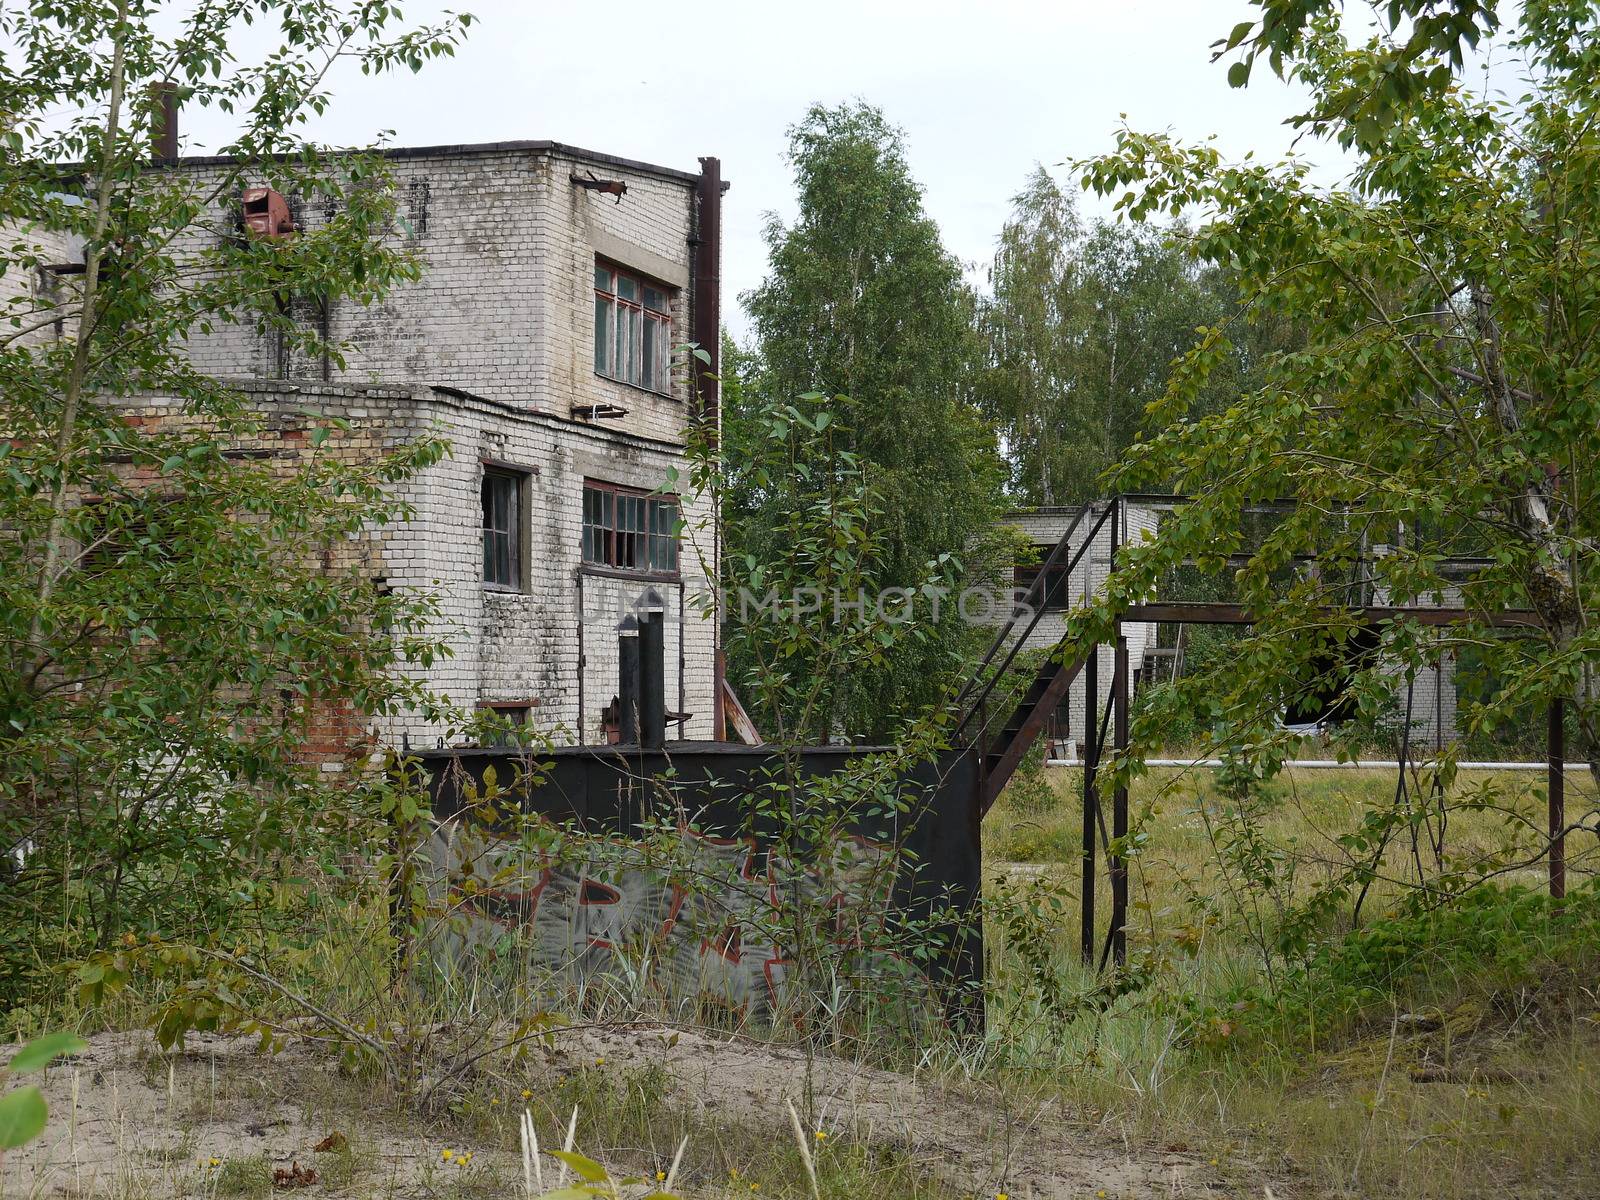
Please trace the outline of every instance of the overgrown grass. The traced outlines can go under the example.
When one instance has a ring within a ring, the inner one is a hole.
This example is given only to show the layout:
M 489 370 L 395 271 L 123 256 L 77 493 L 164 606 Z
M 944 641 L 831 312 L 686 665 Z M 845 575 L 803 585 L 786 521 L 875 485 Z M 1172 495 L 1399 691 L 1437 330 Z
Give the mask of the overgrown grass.
M 1339 842 L 1366 811 L 1392 803 L 1396 779 L 1387 772 L 1290 770 L 1249 808 L 1252 852 L 1264 878 L 1241 880 L 1218 843 L 1230 804 L 1213 771 L 1154 770 L 1131 789 L 1144 837 L 1131 859 L 1130 973 L 1115 987 L 1078 962 L 1082 778 L 1076 770 L 1051 769 L 1046 793 L 1034 786 L 1008 791 L 984 824 L 986 885 L 993 907 L 987 934 L 991 1025 L 984 1050 L 995 1077 L 1023 1096 L 1058 1095 L 1082 1114 L 1135 1140 L 1198 1151 L 1241 1190 L 1267 1180 L 1282 1190 L 1425 1197 L 1600 1194 L 1600 1108 L 1594 1102 L 1600 1067 L 1600 902 L 1593 835 L 1568 837 L 1570 898 L 1560 907 L 1547 901 L 1542 863 L 1513 867 L 1482 892 L 1435 910 L 1415 888 L 1455 862 L 1533 857 L 1544 818 L 1543 779 L 1537 775 L 1461 776 L 1446 794 L 1443 856 L 1426 838 L 1396 837 L 1383 849 L 1358 922 L 1350 900 L 1324 913 L 1299 954 L 1278 953 L 1277 920 L 1371 849 Z M 1587 780 L 1568 779 L 1568 813 L 1592 808 Z M 1104 936 L 1110 894 L 1100 883 L 1097 942 Z M 1435 830 L 1439 798 L 1423 788 Z

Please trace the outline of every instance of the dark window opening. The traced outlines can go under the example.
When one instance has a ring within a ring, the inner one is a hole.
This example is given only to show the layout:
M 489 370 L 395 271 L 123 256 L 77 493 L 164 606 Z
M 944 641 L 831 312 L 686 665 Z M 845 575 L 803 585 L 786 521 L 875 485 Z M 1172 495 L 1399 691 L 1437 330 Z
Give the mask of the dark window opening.
M 532 707 L 529 703 L 512 703 L 490 702 L 481 704 L 480 708 L 494 718 L 501 727 L 490 731 L 487 739 L 488 747 L 502 749 L 516 748 L 526 740 L 525 728 L 530 722 Z
M 1065 563 L 1059 563 L 1050 569 L 1048 580 L 1035 589 L 1035 584 L 1042 571 L 1042 562 L 1029 565 L 1019 565 L 1014 568 L 1014 586 L 1021 592 L 1029 592 L 1028 599 L 1033 606 L 1049 610 L 1062 609 L 1070 606 L 1070 575 L 1065 569 Z M 1042 557 L 1047 557 L 1054 547 L 1042 548 Z
M 665 394 L 671 393 L 671 313 L 672 291 L 603 263 L 596 263 L 594 278 L 594 362 L 596 374 Z
M 647 573 L 676 574 L 678 570 L 678 532 L 679 503 L 676 497 L 652 495 L 642 491 L 586 480 L 583 497 L 582 559 L 586 563 Z
M 485 584 L 497 588 L 520 590 L 522 583 L 521 560 L 522 526 L 522 476 L 514 472 L 485 468 L 481 488 L 483 524 L 483 576 Z

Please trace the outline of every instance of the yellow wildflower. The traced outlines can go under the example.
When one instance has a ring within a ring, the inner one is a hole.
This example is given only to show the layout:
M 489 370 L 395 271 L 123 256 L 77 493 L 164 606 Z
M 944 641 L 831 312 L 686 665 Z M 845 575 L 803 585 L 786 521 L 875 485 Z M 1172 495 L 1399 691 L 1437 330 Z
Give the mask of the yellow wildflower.
M 216 1167 L 220 1165 L 220 1160 L 215 1157 L 209 1158 L 209 1166 Z
M 531 1090 L 524 1088 L 521 1093 L 521 1098 L 525 1100 L 531 1099 L 532 1094 Z
M 658 1170 L 655 1174 L 656 1181 L 660 1182 L 665 1180 L 666 1176 L 664 1171 Z
M 453 1149 L 446 1148 L 441 1150 L 441 1160 L 448 1162 L 450 1161 L 455 1157 Z
M 823 1130 L 818 1129 L 814 1135 L 815 1139 L 820 1142 L 826 1140 L 828 1134 Z

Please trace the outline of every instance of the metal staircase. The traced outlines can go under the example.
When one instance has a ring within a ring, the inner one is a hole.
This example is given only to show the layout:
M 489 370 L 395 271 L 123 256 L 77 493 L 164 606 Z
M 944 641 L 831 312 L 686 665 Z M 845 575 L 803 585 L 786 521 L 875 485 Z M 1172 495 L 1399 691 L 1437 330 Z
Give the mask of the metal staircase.
M 1045 601 L 1053 578 L 1069 579 L 1116 508 L 1114 502 L 1102 508 L 1076 551 L 1071 548 L 1075 533 L 1096 508 L 1087 505 L 1062 535 L 980 663 L 974 677 L 956 698 L 956 739 L 976 747 L 980 754 L 980 813 L 985 816 L 1087 661 L 1088 648 L 1081 652 L 1063 641 L 1053 646 L 1024 690 L 1013 701 L 1007 679 L 1020 651 L 1046 611 Z M 1017 633 L 1022 617 L 1030 612 L 1032 619 Z M 1002 712 L 1005 721 L 995 724 Z

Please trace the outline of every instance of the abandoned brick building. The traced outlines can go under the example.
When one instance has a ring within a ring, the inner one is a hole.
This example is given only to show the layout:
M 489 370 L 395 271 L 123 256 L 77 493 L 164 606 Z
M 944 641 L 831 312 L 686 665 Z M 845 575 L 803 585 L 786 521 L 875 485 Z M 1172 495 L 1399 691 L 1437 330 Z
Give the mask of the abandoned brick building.
M 418 436 L 443 435 L 452 451 L 402 486 L 415 518 L 374 531 L 353 553 L 378 587 L 427 590 L 438 600 L 438 634 L 454 651 L 427 670 L 427 686 L 467 709 L 488 708 L 551 732 L 558 744 L 605 741 L 608 708 L 618 690 L 617 623 L 638 605 L 664 608 L 668 736 L 703 739 L 721 735 L 717 626 L 695 602 L 707 593 L 714 530 L 706 502 L 670 489 L 673 468 L 682 468 L 691 415 L 716 411 L 715 381 L 702 369 L 693 380 L 676 348 L 696 342 L 715 354 L 719 328 L 721 166 L 711 157 L 692 173 L 543 141 L 385 150 L 400 205 L 401 229 L 422 261 L 422 277 L 368 306 L 293 299 L 326 340 L 352 346 L 344 365 L 304 355 L 250 325 L 223 325 L 191 336 L 193 363 L 245 393 L 264 417 L 256 451 L 289 459 L 304 451 L 310 413 L 342 420 L 323 452 L 366 457 Z M 413 715 L 370 723 L 362 713 L 321 715 L 310 749 L 330 769 L 371 739 L 433 746 L 446 732 Z M 271 178 L 215 203 L 245 211 L 243 219 L 311 226 L 327 217 L 323 203 L 273 191 Z M 132 420 L 183 419 L 172 399 L 150 393 L 124 402 Z M 160 168 L 221 178 L 227 159 L 168 158 Z M 0 287 L 33 287 L 43 302 L 63 280 L 10 273 Z M 58 261 L 81 260 L 81 246 L 53 248 Z

